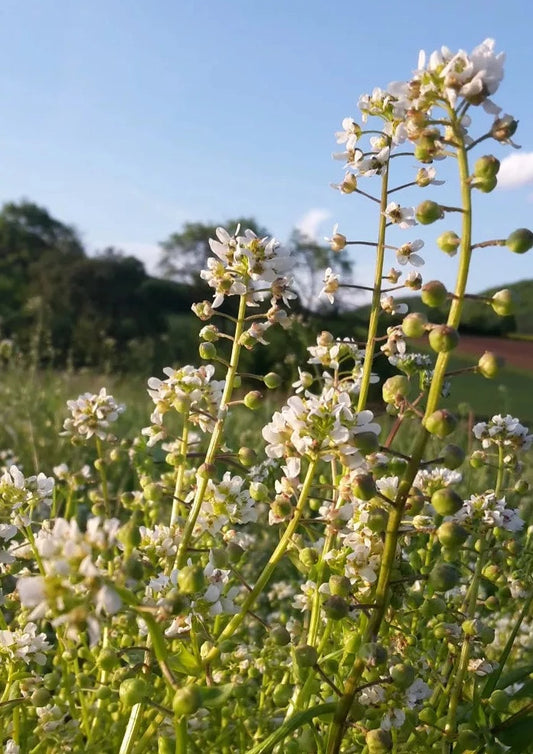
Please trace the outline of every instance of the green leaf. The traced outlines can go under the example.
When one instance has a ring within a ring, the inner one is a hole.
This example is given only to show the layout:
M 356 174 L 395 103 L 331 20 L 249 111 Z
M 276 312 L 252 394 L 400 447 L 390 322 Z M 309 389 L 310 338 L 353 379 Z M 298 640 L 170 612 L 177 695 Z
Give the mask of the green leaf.
M 533 672 L 533 664 L 528 664 L 528 665 L 515 668 L 507 673 L 503 674 L 497 684 L 497 688 L 504 689 L 511 685 L 522 681 Z
M 201 706 L 210 709 L 215 708 L 225 703 L 232 695 L 234 688 L 234 684 L 224 684 L 219 686 L 203 687 L 197 687 L 200 693 L 201 699 Z
M 188 675 L 195 676 L 199 675 L 202 669 L 200 664 L 189 650 L 183 645 L 178 645 L 178 646 L 174 653 L 167 658 L 167 662 L 171 670 Z
M 497 738 L 505 745 L 510 747 L 512 752 L 526 752 L 533 738 L 533 715 L 520 719 L 508 727 L 503 728 L 497 732 Z

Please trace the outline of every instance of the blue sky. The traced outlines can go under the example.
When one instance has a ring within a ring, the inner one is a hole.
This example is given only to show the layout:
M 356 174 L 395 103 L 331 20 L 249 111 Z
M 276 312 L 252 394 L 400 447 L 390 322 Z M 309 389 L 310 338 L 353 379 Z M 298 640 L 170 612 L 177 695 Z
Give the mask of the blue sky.
M 376 221 L 372 207 L 360 198 L 342 196 L 328 185 L 342 178 L 342 165 L 330 158 L 336 148 L 334 133 L 345 115 L 357 117 L 356 102 L 361 93 L 411 75 L 420 47 L 430 51 L 442 45 L 469 50 L 489 36 L 507 53 L 505 80 L 493 99 L 521 121 L 515 140 L 523 146 L 517 163 L 509 168 L 508 187 L 478 198 L 477 240 L 505 235 L 516 227 L 533 225 L 533 98 L 531 94 L 533 5 L 525 0 L 500 3 L 450 0 L 444 5 L 416 0 L 402 4 L 385 0 L 372 7 L 356 3 L 342 5 L 316 0 L 49 0 L 2 0 L 0 11 L 0 86 L 3 107 L 0 122 L 0 202 L 27 198 L 47 207 L 56 218 L 75 225 L 91 250 L 113 244 L 140 256 L 151 270 L 158 256 L 157 244 L 187 221 L 219 221 L 239 215 L 253 215 L 283 241 L 297 224 L 320 236 L 329 235 L 335 221 L 349 238 L 372 238 Z M 484 252 L 472 275 L 471 291 L 533 276 L 532 258 L 515 256 L 502 249 Z M 454 261 L 426 243 L 424 276 L 453 281 Z M 371 269 L 371 259 L 367 251 L 355 254 L 357 277 L 363 284 Z M 420 190 L 402 200 L 413 204 L 428 196 L 440 196 Z M 441 225 L 424 236 L 429 239 L 448 227 Z M 417 236 L 405 230 L 400 243 Z M 501 158 L 513 150 L 493 150 Z

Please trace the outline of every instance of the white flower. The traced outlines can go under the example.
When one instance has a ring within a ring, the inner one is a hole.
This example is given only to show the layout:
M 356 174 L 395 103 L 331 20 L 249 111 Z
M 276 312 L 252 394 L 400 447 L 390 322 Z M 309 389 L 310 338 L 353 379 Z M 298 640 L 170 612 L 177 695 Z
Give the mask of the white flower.
M 324 285 L 319 294 L 319 297 L 323 295 L 327 297 L 332 305 L 334 302 L 334 295 L 337 291 L 339 287 L 339 275 L 333 273 L 332 269 L 328 267 L 324 274 Z
M 71 417 L 65 420 L 63 435 L 76 436 L 89 440 L 93 435 L 103 440 L 107 438 L 109 425 L 117 420 L 118 416 L 125 410 L 125 406 L 116 402 L 113 396 L 107 394 L 106 388 L 102 388 L 98 394 L 84 393 L 75 400 L 67 400 L 67 405 L 71 413 Z
M 342 251 L 345 247 L 347 242 L 346 236 L 338 232 L 338 223 L 333 228 L 332 234 L 332 238 L 326 237 L 323 239 L 328 242 L 331 248 L 334 252 L 338 252 Z
M 380 305 L 383 310 L 387 313 L 391 315 L 398 315 L 406 313 L 408 310 L 408 305 L 404 303 L 396 303 L 392 295 L 382 294 L 380 301 Z
M 398 263 L 405 266 L 408 262 L 416 267 L 424 265 L 424 259 L 415 253 L 424 246 L 424 242 L 420 239 L 403 244 L 396 251 L 396 255 Z
M 30 622 L 25 625 L 23 629 L 7 630 L 0 630 L 0 655 L 3 654 L 12 659 L 21 659 L 27 664 L 32 660 L 41 665 L 46 664 L 46 656 L 45 652 L 51 647 L 46 638 L 46 634 L 42 633 L 37 634 L 37 627 L 35 623 Z
M 414 208 L 410 207 L 400 207 L 400 205 L 394 202 L 390 202 L 387 206 L 383 214 L 391 223 L 399 225 L 399 228 L 406 229 L 417 224 L 416 222 Z

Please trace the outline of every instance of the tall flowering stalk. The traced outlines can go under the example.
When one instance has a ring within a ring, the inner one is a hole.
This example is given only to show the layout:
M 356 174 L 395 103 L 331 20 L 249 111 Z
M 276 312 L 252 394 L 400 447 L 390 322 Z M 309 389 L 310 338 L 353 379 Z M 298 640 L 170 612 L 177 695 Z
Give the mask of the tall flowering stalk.
M 150 422 L 133 441 L 116 443 L 108 430 L 125 408 L 104 390 L 69 401 L 65 429 L 79 456 L 54 468 L 56 479 L 40 474 L 28 477 L 11 461 L 0 477 L 0 647 L 3 687 L 0 703 L 0 741 L 6 754 L 88 750 L 126 754 L 211 751 L 223 754 L 393 752 L 457 754 L 527 750 L 532 734 L 531 643 L 531 502 L 526 463 L 533 436 L 515 416 L 497 414 L 467 427 L 441 404 L 459 370 L 487 380 L 498 375 L 499 359 L 487 351 L 469 368 L 451 369 L 463 305 L 475 251 L 494 244 L 521 254 L 533 246 L 533 232 L 522 228 L 502 239 L 474 241 L 472 192 L 490 192 L 497 183 L 499 161 L 488 153 L 471 161 L 471 152 L 488 139 L 509 143 L 518 124 L 491 101 L 503 77 L 503 56 L 488 39 L 470 54 L 443 49 L 420 61 L 412 78 L 360 98 L 362 125 L 347 117 L 337 135 L 346 169 L 338 190 L 368 202 L 376 209 L 376 241 L 351 241 L 336 227 L 329 241 L 334 252 L 357 246 L 375 249 L 376 267 L 371 291 L 369 327 L 364 343 L 320 331 L 291 387 L 275 372 L 255 376 L 242 371 L 243 353 L 267 345 L 271 327 L 291 328 L 291 258 L 274 239 L 256 237 L 251 231 L 217 229 L 208 266 L 201 274 L 214 296 L 192 307 L 203 323 L 199 353 L 204 364 L 168 367 L 147 383 L 153 409 Z M 458 261 L 455 289 L 449 293 L 440 281 L 422 279 L 423 239 L 397 241 L 396 233 L 455 217 L 459 227 L 439 234 L 436 245 Z M 455 207 L 424 198 L 415 208 L 399 202 L 400 192 L 440 184 L 433 162 L 456 160 L 460 195 Z M 396 291 L 417 292 L 428 309 L 450 305 L 445 325 L 396 299 Z M 478 301 L 504 317 L 512 307 L 509 290 Z M 263 428 L 252 413 L 266 402 L 259 386 L 280 402 Z M 480 107 L 494 120 L 486 132 L 472 137 L 470 114 Z M 321 294 L 333 302 L 344 281 L 328 268 Z M 78 468 L 83 448 L 95 459 L 96 479 L 87 463 Z M 421 164 L 414 175 L 405 177 L 404 156 Z M 234 413 L 246 411 L 243 430 L 235 432 Z M 383 402 L 372 399 L 371 385 L 379 383 Z M 383 379 L 383 361 L 395 374 Z

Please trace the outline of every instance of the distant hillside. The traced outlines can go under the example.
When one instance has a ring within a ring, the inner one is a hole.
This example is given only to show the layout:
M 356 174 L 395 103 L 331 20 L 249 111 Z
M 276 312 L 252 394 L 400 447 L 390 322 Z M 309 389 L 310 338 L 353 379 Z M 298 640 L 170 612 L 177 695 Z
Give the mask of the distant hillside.
M 482 291 L 478 295 L 488 297 L 492 296 L 496 291 L 506 288 L 512 292 L 514 304 L 514 315 L 507 317 L 498 317 L 490 306 L 481 301 L 473 300 L 466 300 L 464 305 L 461 329 L 464 333 L 499 336 L 514 334 L 525 335 L 533 335 L 533 279 L 504 284 Z M 420 300 L 419 296 L 403 297 L 397 297 L 397 301 L 407 303 L 410 311 L 422 311 L 426 313 L 430 321 L 438 323 L 446 320 L 449 304 L 437 309 L 426 307 Z M 371 307 L 367 305 L 357 309 L 354 313 L 362 319 L 367 319 Z

